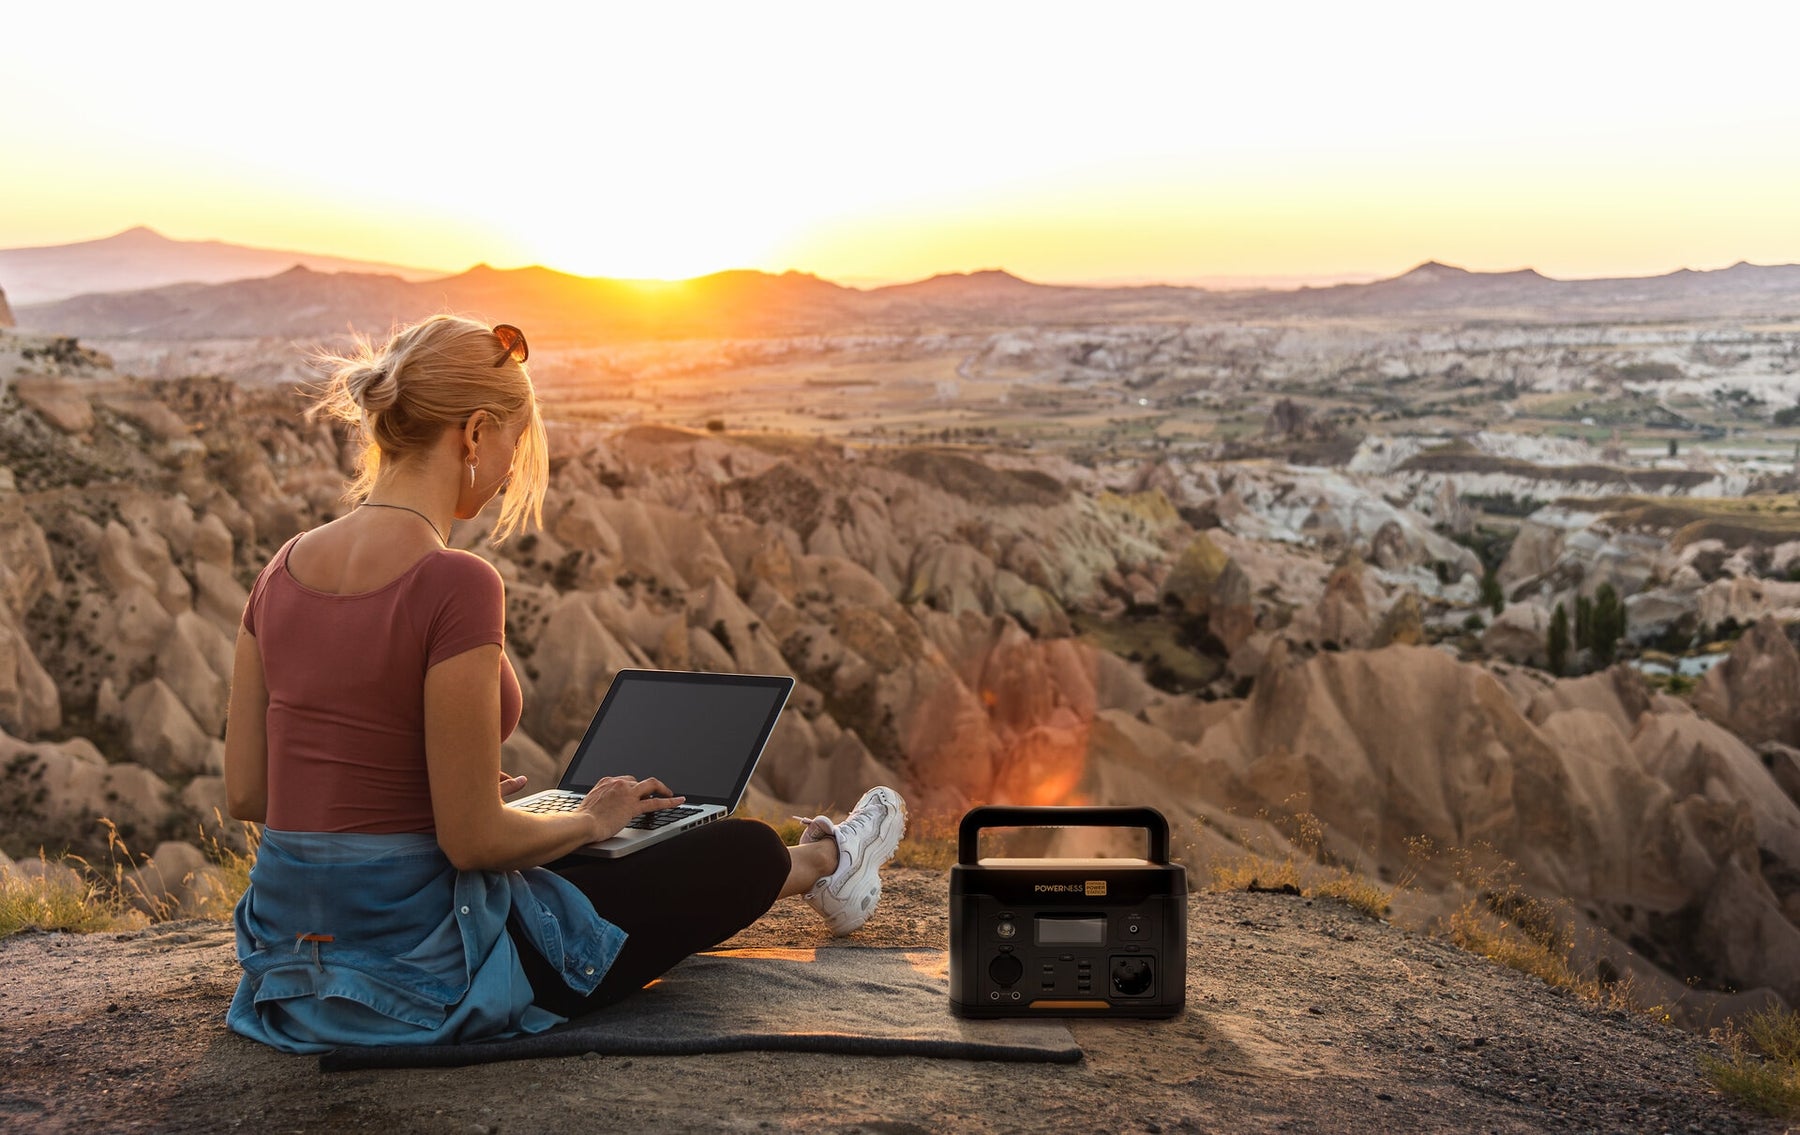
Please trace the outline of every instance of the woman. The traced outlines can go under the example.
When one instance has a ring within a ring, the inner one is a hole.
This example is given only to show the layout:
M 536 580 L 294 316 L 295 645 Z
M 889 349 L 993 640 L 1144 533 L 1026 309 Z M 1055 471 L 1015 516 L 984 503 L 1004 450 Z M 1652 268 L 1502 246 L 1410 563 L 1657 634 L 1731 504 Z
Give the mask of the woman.
M 319 1052 L 342 1044 L 445 1043 L 537 1031 L 630 994 L 686 956 L 736 934 L 782 897 L 802 894 L 840 935 L 860 927 L 880 897 L 879 867 L 892 856 L 904 827 L 904 804 L 890 788 L 872 789 L 841 825 L 815 816 L 791 849 L 764 823 L 724 820 L 625 858 L 540 867 L 614 833 L 638 815 L 680 803 L 679 786 L 621 776 L 600 781 L 575 813 L 543 817 L 505 808 L 500 799 L 525 783 L 500 771 L 500 745 L 520 718 L 520 687 L 503 649 L 504 595 L 500 575 L 481 557 L 448 547 L 452 520 L 472 518 L 502 491 L 496 541 L 540 520 L 548 473 L 546 442 L 519 329 L 439 315 L 397 332 L 383 348 L 340 359 L 315 412 L 358 423 L 366 444 L 348 515 L 288 540 L 255 581 L 237 640 L 226 745 L 226 786 L 232 816 L 266 825 L 250 885 L 236 909 L 238 955 L 245 971 L 227 1018 L 233 1030 L 291 1052 Z

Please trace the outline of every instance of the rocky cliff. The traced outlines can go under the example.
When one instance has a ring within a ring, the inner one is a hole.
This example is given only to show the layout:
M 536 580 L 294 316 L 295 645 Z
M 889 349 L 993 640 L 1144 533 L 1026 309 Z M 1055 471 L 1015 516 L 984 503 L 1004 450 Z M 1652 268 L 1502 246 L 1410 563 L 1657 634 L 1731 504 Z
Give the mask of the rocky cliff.
M 455 542 L 492 558 L 508 583 L 508 645 L 525 690 L 525 717 L 504 761 L 539 784 L 553 780 L 615 670 L 629 665 L 793 673 L 800 681 L 755 779 L 749 808 L 765 815 L 843 806 L 878 779 L 902 784 L 920 816 L 953 816 L 974 802 L 1154 802 L 1168 813 L 1191 866 L 1252 851 L 1353 865 L 1380 879 L 1413 878 L 1407 901 L 1422 920 L 1447 911 L 1482 884 L 1453 869 L 1461 854 L 1487 854 L 1532 892 L 1557 899 L 1590 960 L 1698 1019 L 1747 990 L 1800 1002 L 1800 832 L 1793 724 L 1765 704 L 1796 666 L 1779 628 L 1746 637 L 1695 706 L 1651 691 L 1628 669 L 1558 681 L 1533 670 L 1461 660 L 1449 642 L 1425 647 L 1436 621 L 1474 601 L 1479 561 L 1412 506 L 1359 497 L 1353 478 L 1279 469 L 1158 465 L 1120 470 L 930 446 L 850 447 L 785 437 L 557 424 L 544 530 L 491 550 L 482 520 L 459 526 Z M 72 345 L 14 378 L 0 414 L 0 851 L 91 847 L 100 815 L 117 822 L 133 847 L 184 862 L 180 842 L 222 805 L 221 742 L 233 638 L 249 581 L 288 535 L 337 515 L 348 449 L 324 426 L 305 426 L 290 395 L 213 380 L 130 381 Z M 1568 542 L 1533 562 L 1560 563 Z

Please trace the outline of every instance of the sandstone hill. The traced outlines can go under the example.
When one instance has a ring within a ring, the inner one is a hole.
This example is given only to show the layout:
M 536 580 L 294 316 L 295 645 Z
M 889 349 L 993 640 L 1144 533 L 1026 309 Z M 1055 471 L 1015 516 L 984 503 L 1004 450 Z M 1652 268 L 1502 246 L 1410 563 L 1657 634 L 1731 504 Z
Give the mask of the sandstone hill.
M 1800 663 L 1775 623 L 1743 638 L 1694 704 L 1652 691 L 1626 668 L 1569 680 L 1490 660 L 1440 632 L 1474 605 L 1480 561 L 1412 505 L 1356 503 L 1316 472 L 1164 462 L 1121 469 L 944 447 L 865 446 L 643 426 L 618 430 L 557 424 L 545 530 L 490 550 L 480 521 L 458 528 L 456 542 L 492 557 L 508 583 L 508 645 L 525 689 L 525 720 L 506 748 L 507 768 L 550 782 L 615 670 L 628 665 L 792 673 L 801 680 L 753 785 L 750 809 L 767 815 L 844 805 L 877 779 L 902 784 L 922 817 L 951 817 L 974 802 L 1156 802 L 1174 822 L 1182 855 L 1195 870 L 1251 852 L 1351 866 L 1391 884 L 1408 878 L 1402 912 L 1424 924 L 1505 877 L 1563 904 L 1569 935 L 1593 969 L 1696 1023 L 1773 997 L 1800 1004 L 1800 701 L 1789 697 Z M 74 342 L 0 338 L 16 365 L 0 415 L 0 850 L 16 858 L 69 846 L 95 853 L 99 816 L 115 820 L 133 849 L 154 852 L 169 901 L 192 904 L 206 871 L 189 839 L 223 802 L 220 766 L 231 644 L 249 581 L 283 539 L 338 513 L 347 449 L 327 427 L 303 425 L 290 394 L 214 380 L 145 382 L 121 377 Z M 1519 585 L 1544 575 L 1564 554 L 1551 548 L 1515 573 Z

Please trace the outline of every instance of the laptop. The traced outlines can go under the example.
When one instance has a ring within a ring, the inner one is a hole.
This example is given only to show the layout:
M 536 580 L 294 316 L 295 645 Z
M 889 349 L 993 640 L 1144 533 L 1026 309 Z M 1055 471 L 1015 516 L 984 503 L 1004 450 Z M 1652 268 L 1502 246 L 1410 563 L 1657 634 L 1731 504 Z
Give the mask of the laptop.
M 673 794 L 687 797 L 683 805 L 640 815 L 614 837 L 576 849 L 578 855 L 612 858 L 628 855 L 730 814 L 738 806 L 794 683 L 793 677 L 627 669 L 619 671 L 554 790 L 541 791 L 508 804 L 525 811 L 552 814 L 575 809 L 589 790 L 602 778 L 622 775 L 660 779 Z

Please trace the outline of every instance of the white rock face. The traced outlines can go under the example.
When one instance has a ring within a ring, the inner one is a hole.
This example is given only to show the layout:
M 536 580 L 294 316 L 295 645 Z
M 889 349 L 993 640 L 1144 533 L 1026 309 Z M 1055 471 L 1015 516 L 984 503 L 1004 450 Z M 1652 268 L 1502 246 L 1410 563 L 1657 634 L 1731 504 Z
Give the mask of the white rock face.
M 1546 664 L 1547 635 L 1552 613 L 1538 603 L 1511 603 L 1495 618 L 1482 635 L 1482 646 L 1489 655 L 1525 665 L 1542 666 Z
M 156 654 L 156 675 L 175 693 L 202 733 L 210 737 L 221 736 L 227 711 L 234 650 L 233 645 L 214 624 L 192 611 L 185 611 L 176 616 L 172 627 Z
M 127 872 L 125 880 L 127 893 L 137 908 L 157 918 L 194 917 L 223 907 L 226 893 L 222 871 L 208 860 L 196 846 L 178 841 L 166 841 L 157 845 L 147 862 Z
M 222 772 L 222 745 L 200 727 L 175 691 L 160 678 L 151 678 L 131 690 L 124 698 L 121 711 L 128 735 L 127 751 L 131 758 L 167 777 Z
M 25 510 L 18 497 L 9 495 L 0 499 L 0 604 L 16 619 L 21 619 L 42 596 L 61 594 L 56 579 L 56 566 L 44 532 Z
M 228 639 L 235 640 L 248 599 L 248 593 L 237 581 L 229 569 L 208 561 L 198 561 L 195 566 L 196 585 L 195 610 Z
M 1742 981 L 1800 997 L 1800 933 L 1781 914 L 1788 884 L 1776 893 L 1754 867 L 1762 855 L 1784 863 L 1800 853 L 1800 809 L 1776 785 L 1756 754 L 1731 734 L 1684 711 L 1632 712 L 1617 690 L 1645 698 L 1640 684 L 1559 683 L 1568 693 L 1535 724 L 1488 674 L 1429 649 L 1399 648 L 1318 657 L 1298 665 L 1271 658 L 1252 696 L 1233 714 L 1203 733 L 1194 759 L 1195 781 L 1220 785 L 1209 797 L 1245 815 L 1283 798 L 1317 816 L 1326 829 L 1325 843 L 1387 859 L 1389 842 L 1423 834 L 1441 846 L 1466 847 L 1484 840 L 1515 862 L 1533 884 L 1596 906 L 1622 960 L 1631 955 L 1623 940 L 1648 931 L 1653 912 L 1688 912 L 1699 927 L 1689 945 L 1746 968 Z M 1779 950 L 1744 949 L 1742 935 L 1704 917 L 1709 911 L 1774 937 Z M 1425 873 L 1450 871 L 1442 862 Z
M 222 826 L 225 833 L 230 834 L 233 823 L 228 810 L 225 783 L 223 775 L 201 774 L 192 778 L 179 794 L 179 802 L 189 812 L 194 815 L 209 832 L 217 830 Z
M 575 591 L 563 596 L 550 614 L 536 648 L 538 657 L 557 660 L 553 667 L 542 668 L 534 686 L 534 702 L 525 706 L 523 724 L 531 736 L 554 748 L 581 737 L 614 674 L 621 668 L 649 665 L 649 658 L 621 643 L 599 620 L 590 597 Z
M 64 841 L 71 837 L 93 837 L 99 817 L 107 816 L 129 831 L 152 832 L 169 816 L 172 804 L 170 788 L 156 773 L 135 763 L 109 763 L 91 743 L 81 738 L 59 743 L 26 744 L 0 732 L 0 813 L 12 817 L 8 824 L 16 833 L 25 827 L 46 832 L 62 831 Z
M 234 539 L 230 530 L 217 515 L 209 512 L 198 520 L 194 528 L 191 547 L 192 558 L 196 569 L 205 564 L 229 575 L 234 557 Z
M 22 403 L 34 411 L 56 429 L 67 434 L 86 435 L 94 426 L 94 417 L 91 402 L 79 386 L 66 381 L 38 379 L 21 379 L 12 385 Z
M 22 630 L 13 623 L 11 613 L 0 607 L 0 728 L 17 735 L 32 736 L 58 729 L 62 721 L 61 698 L 53 680 L 36 659 Z

